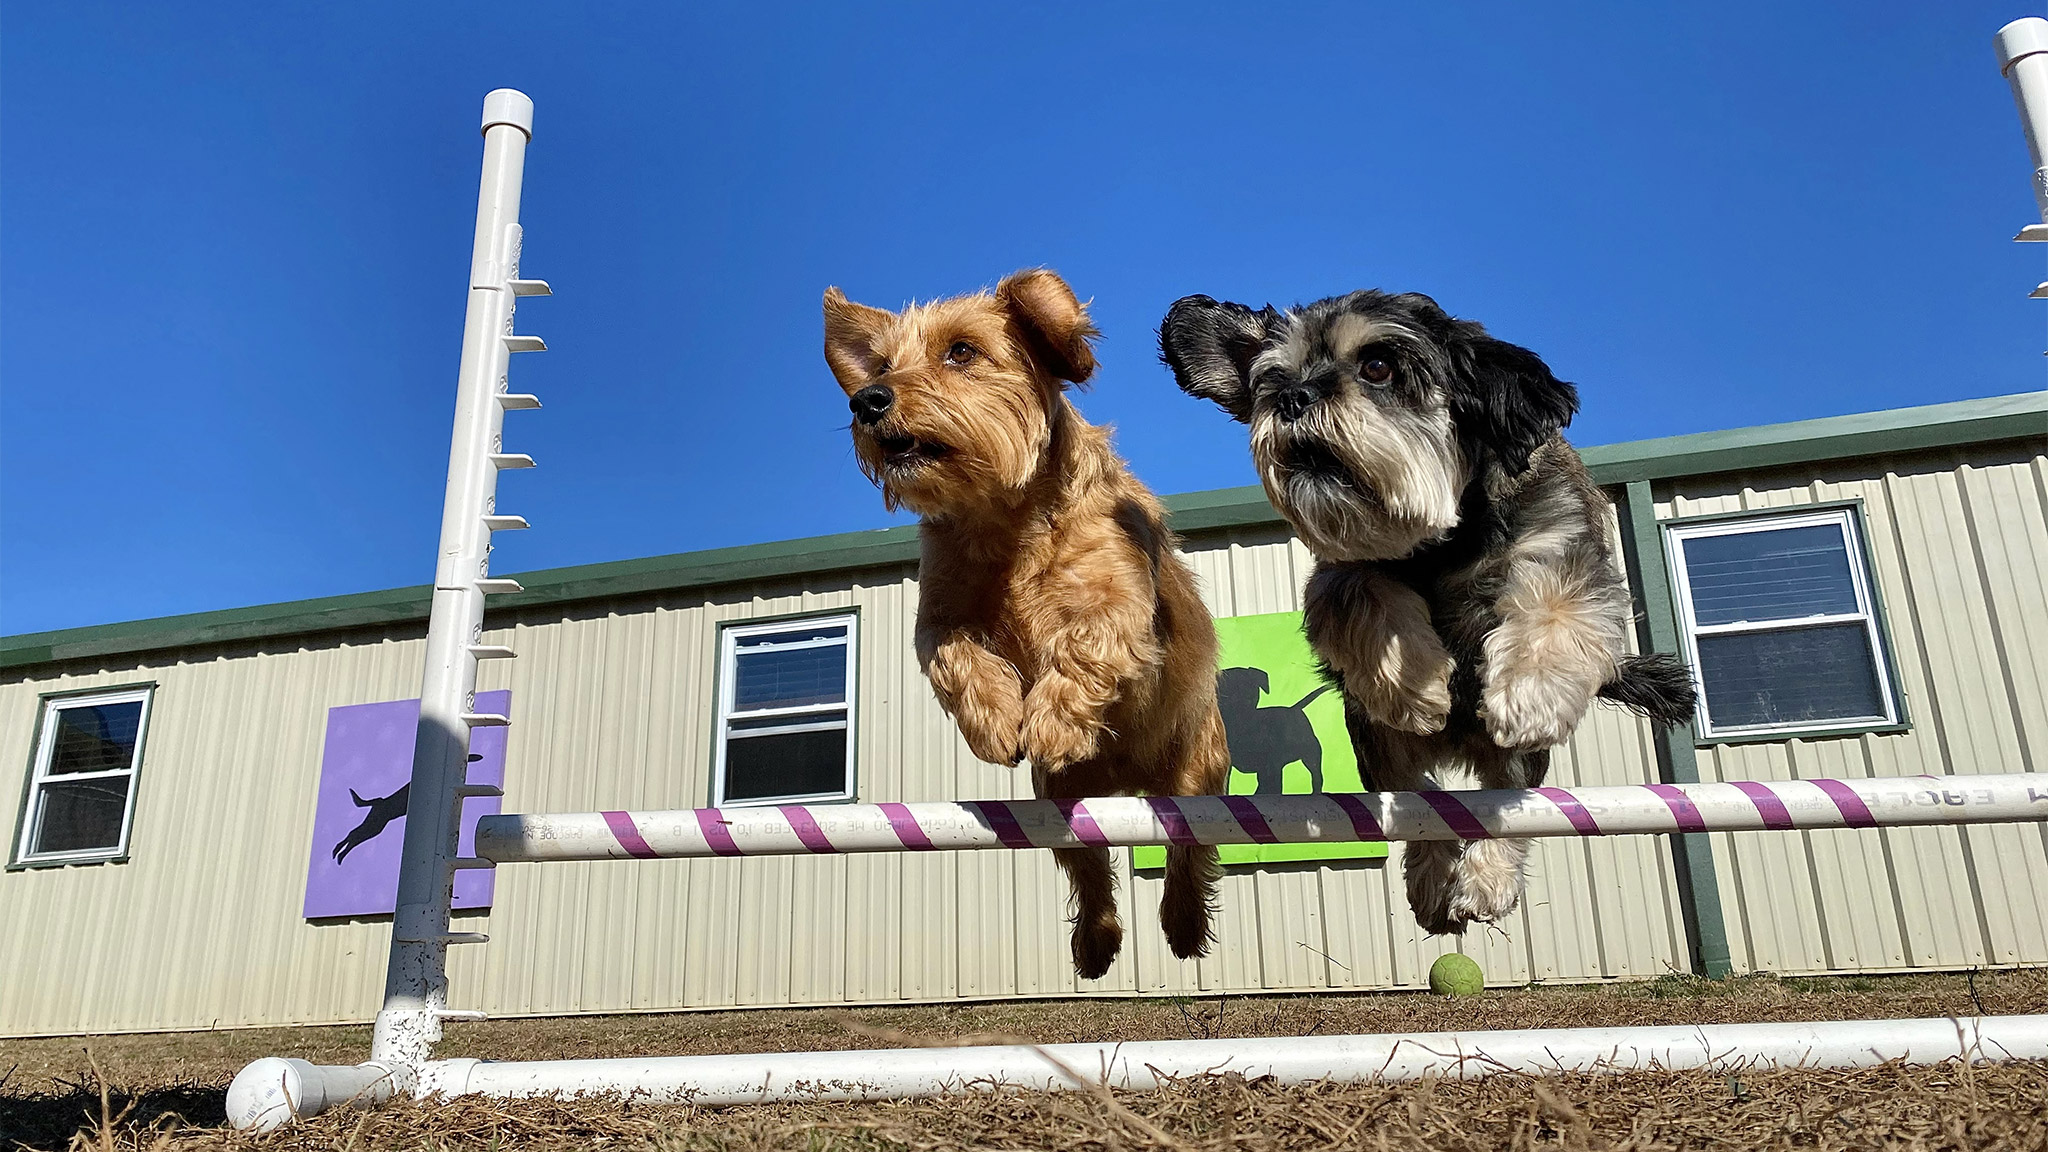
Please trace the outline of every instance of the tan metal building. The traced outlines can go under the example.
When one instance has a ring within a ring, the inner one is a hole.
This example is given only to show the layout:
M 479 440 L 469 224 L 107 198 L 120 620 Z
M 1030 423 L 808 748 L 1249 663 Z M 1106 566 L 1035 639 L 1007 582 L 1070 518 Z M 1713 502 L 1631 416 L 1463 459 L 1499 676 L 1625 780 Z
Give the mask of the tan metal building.
M 2033 394 L 1591 448 L 1582 454 L 1615 498 L 1616 526 L 1644 612 L 1641 644 L 1686 655 L 1707 689 L 1698 731 L 1659 735 L 1622 713 L 1601 708 L 1554 761 L 1554 784 L 2036 772 L 2048 750 L 2048 396 Z M 390 918 L 302 916 L 328 709 L 417 695 L 428 595 L 416 588 L 0 639 L 0 761 L 24 773 L 0 891 L 0 1036 L 369 1020 L 381 994 Z M 1208 994 L 1417 987 L 1448 940 L 1423 937 L 1404 908 L 1396 845 L 1391 857 L 1232 867 L 1224 883 L 1219 948 L 1198 963 L 1172 959 L 1153 921 L 1157 875 L 1123 865 L 1128 947 L 1105 980 L 1077 983 L 1064 958 L 1064 889 L 1043 851 L 531 865 L 499 868 L 489 911 L 459 916 L 456 927 L 492 936 L 451 959 L 454 1005 L 507 1015 L 1084 995 Z M 893 529 L 525 574 L 525 593 L 494 601 L 486 639 L 520 655 L 484 665 L 481 688 L 512 690 L 504 811 L 684 808 L 777 793 L 740 740 L 765 723 L 826 775 L 788 786 L 868 802 L 1023 796 L 1024 774 L 976 762 L 933 701 L 909 649 L 917 586 L 915 529 Z M 1674 971 L 1866 972 L 2048 963 L 2048 824 L 1541 841 L 1523 908 L 1463 942 L 1497 983 L 1646 979 Z M 1310 559 L 1255 488 L 1169 500 L 1212 609 L 1220 617 L 1297 611 Z M 844 698 L 752 712 L 734 661 L 822 661 L 845 656 Z M 76 739 L 79 717 L 99 718 L 94 741 Z

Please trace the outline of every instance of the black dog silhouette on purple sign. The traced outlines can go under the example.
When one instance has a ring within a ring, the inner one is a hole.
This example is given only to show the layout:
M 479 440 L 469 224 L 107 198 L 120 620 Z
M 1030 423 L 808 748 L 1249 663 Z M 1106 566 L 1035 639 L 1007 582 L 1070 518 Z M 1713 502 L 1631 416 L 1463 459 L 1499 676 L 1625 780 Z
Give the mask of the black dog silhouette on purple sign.
M 353 849 L 381 834 L 391 821 L 406 814 L 409 797 L 409 782 L 388 796 L 365 800 L 352 788 L 348 791 L 355 805 L 368 810 L 359 824 L 334 846 L 332 855 L 338 865 Z
M 1305 711 L 1306 706 L 1332 688 L 1328 684 L 1318 687 L 1290 706 L 1261 706 L 1260 701 L 1270 686 L 1268 673 L 1254 666 L 1223 669 L 1217 677 L 1218 700 L 1233 768 L 1256 778 L 1256 794 L 1282 794 L 1285 766 L 1299 761 L 1309 771 L 1313 793 L 1322 793 L 1321 744 Z

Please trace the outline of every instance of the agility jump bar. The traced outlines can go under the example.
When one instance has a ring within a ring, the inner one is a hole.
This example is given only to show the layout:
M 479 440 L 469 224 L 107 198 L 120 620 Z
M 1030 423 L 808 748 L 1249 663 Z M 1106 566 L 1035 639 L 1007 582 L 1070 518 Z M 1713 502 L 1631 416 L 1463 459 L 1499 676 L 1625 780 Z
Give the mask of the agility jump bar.
M 576 860 L 693 858 L 949 850 L 1461 840 L 1973 824 L 2048 820 L 2048 774 L 1798 780 L 1510 790 L 1395 792 L 1353 794 L 1157 797 L 736 807 L 665 811 L 483 816 L 475 840 L 477 856 L 494 863 Z

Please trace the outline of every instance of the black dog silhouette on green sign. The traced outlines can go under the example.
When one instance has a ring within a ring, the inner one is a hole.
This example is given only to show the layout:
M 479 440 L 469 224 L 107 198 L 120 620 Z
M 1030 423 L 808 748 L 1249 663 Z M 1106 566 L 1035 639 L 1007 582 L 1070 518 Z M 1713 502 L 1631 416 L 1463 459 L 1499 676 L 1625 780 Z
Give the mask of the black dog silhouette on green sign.
M 1255 778 L 1255 794 L 1282 794 L 1285 767 L 1300 761 L 1310 774 L 1312 792 L 1323 792 L 1321 744 L 1304 709 L 1332 687 L 1325 683 L 1290 706 L 1262 706 L 1260 702 L 1270 685 L 1268 672 L 1255 667 L 1232 667 L 1218 673 L 1218 700 L 1233 768 Z

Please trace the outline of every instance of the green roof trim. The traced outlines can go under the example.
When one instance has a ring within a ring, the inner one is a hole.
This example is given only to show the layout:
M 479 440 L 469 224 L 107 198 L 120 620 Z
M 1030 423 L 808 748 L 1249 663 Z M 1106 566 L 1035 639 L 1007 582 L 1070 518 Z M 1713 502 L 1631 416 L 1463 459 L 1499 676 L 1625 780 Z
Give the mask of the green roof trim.
M 717 586 L 755 580 L 902 565 L 918 560 L 919 544 L 915 525 L 536 571 L 514 575 L 524 591 L 489 597 L 490 612 L 662 591 Z M 5 637 L 0 637 L 0 668 L 191 646 L 315 634 L 368 627 L 424 623 L 431 612 L 431 587 L 420 586 Z
M 1594 479 L 1603 485 L 1741 471 L 2006 440 L 2048 437 L 2048 391 L 1581 448 Z M 515 575 L 525 591 L 490 598 L 492 612 L 770 579 L 914 564 L 918 557 L 917 529 L 905 526 L 545 570 Z M 381 591 L 0 637 L 0 669 L 168 649 L 425 622 L 432 599 L 427 585 Z M 1281 524 L 1261 489 L 1254 486 L 1182 494 L 1165 498 L 1175 531 L 1186 534 Z
M 1603 485 L 1734 472 L 2006 440 L 2048 437 L 2048 391 L 1996 397 L 1637 441 L 1581 449 L 1581 454 L 1595 480 Z

